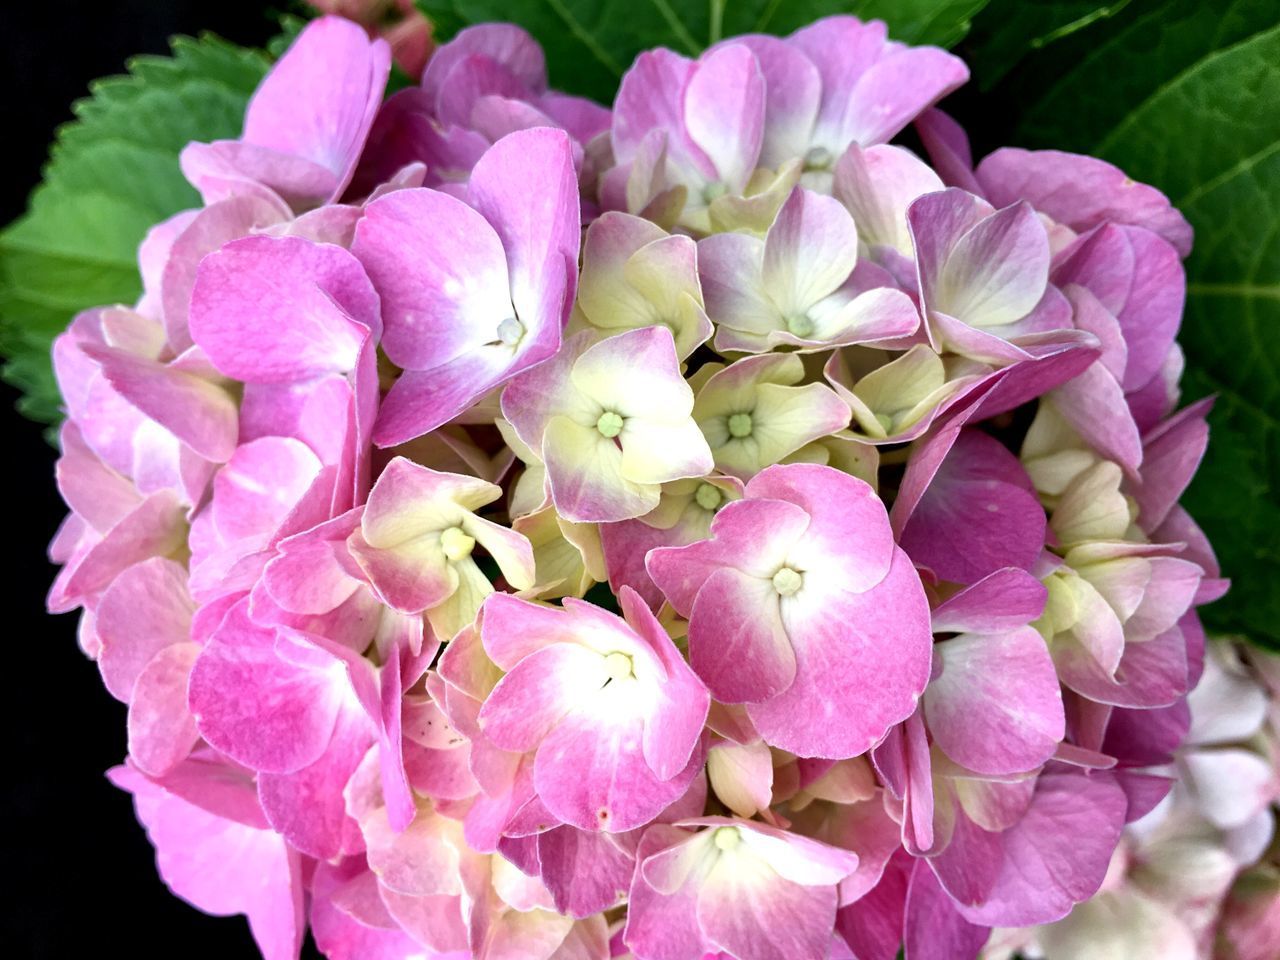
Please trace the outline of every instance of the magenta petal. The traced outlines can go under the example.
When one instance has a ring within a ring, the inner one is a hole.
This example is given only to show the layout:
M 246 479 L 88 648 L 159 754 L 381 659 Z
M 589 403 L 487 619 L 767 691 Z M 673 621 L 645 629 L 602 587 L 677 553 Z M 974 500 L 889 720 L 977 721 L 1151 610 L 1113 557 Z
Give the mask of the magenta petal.
M 1004 633 L 984 635 L 965 634 L 935 645 L 935 671 L 924 698 L 925 714 L 936 745 L 961 766 L 987 775 L 1006 775 L 1033 769 L 1051 757 L 1064 735 L 1064 715 L 1055 667 L 1041 635 L 1028 627 Z
M 625 898 L 635 866 L 635 860 L 617 846 L 612 836 L 603 833 L 582 831 L 570 826 L 561 826 L 538 835 L 537 849 L 542 878 L 551 891 L 558 911 L 580 919 L 613 907 Z
M 1045 586 L 1029 572 L 1015 568 L 998 570 L 954 595 L 934 609 L 932 617 L 934 633 L 972 632 L 977 633 L 992 633 L 1015 629 L 1041 617 L 1048 594 Z
M 1139 508 L 1139 522 L 1145 530 L 1153 530 L 1164 521 L 1189 483 L 1203 456 L 1208 442 L 1208 426 L 1205 419 L 1213 403 L 1213 398 L 1207 398 L 1185 408 L 1144 435 L 1144 466 L 1142 470 L 1142 482 L 1133 493 Z
M 835 928 L 860 960 L 895 960 L 903 940 L 904 912 L 909 880 L 916 860 L 900 849 L 889 862 L 878 884 L 860 899 L 840 909 Z
M 1082 438 L 1104 457 L 1119 464 L 1131 472 L 1136 471 L 1142 461 L 1143 453 L 1137 427 L 1125 401 L 1123 390 L 1113 375 L 1099 362 L 1056 389 L 1051 395 L 1054 407 Z
M 342 888 L 367 869 L 363 859 L 352 858 L 336 866 L 325 863 L 317 865 L 312 883 L 310 911 L 310 929 L 319 950 L 330 960 L 400 960 L 422 954 L 422 949 L 401 930 L 364 925 L 340 907 Z
M 1112 775 L 1104 773 L 1055 772 L 1040 775 L 1030 809 L 1016 825 L 999 836 L 1004 858 L 989 893 L 977 904 L 957 903 L 961 914 L 972 923 L 993 926 L 1019 926 L 1051 922 L 1067 914 L 1073 905 L 1094 895 L 1103 880 L 1125 818 L 1126 798 Z
M 941 886 L 926 862 L 918 860 L 911 875 L 905 908 L 904 924 L 905 960 L 969 960 L 978 956 L 990 933 L 989 927 L 971 924 L 958 912 L 954 901 Z
M 1004 567 L 1030 568 L 1043 549 L 1046 521 L 1044 511 L 1018 459 L 994 438 L 975 430 L 962 430 L 901 533 L 901 544 L 916 562 L 929 567 L 942 579 L 965 584 L 974 583 Z

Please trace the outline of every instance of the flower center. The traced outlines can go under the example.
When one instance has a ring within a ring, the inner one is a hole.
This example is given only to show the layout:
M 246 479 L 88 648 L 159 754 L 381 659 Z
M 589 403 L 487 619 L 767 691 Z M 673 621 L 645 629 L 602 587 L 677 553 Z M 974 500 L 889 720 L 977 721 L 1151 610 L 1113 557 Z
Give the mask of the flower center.
M 807 338 L 814 332 L 814 323 L 807 314 L 797 314 L 786 317 L 787 330 L 793 335 L 799 338 Z
M 607 677 L 611 681 L 620 681 L 633 676 L 633 663 L 631 657 L 621 652 L 612 652 L 606 656 L 604 664 Z
M 623 418 L 614 411 L 604 411 L 597 420 L 596 427 L 599 433 L 606 438 L 611 439 L 616 438 L 620 433 L 624 424 Z
M 729 416 L 727 425 L 730 435 L 735 438 L 743 438 L 748 436 L 752 433 L 753 425 L 751 414 L 747 413 L 739 413 Z
M 724 183 L 718 182 L 707 184 L 703 191 L 703 199 L 708 205 L 728 192 L 728 188 Z
M 808 150 L 803 159 L 804 171 L 826 170 L 830 168 L 834 159 L 832 153 L 826 147 L 816 146 Z
M 784 566 L 775 573 L 772 579 L 773 588 L 782 596 L 787 597 L 794 595 L 803 585 L 803 578 L 800 573 L 789 567 Z
M 720 491 L 714 486 L 708 483 L 702 483 L 697 489 L 695 493 L 695 499 L 698 505 L 705 510 L 711 511 L 719 507 L 723 499 Z
M 734 849 L 741 842 L 741 835 L 739 829 L 735 827 L 721 827 L 716 830 L 713 840 L 715 846 L 722 851 L 728 851 Z
M 505 345 L 514 346 L 519 343 L 525 332 L 524 326 L 514 315 L 505 319 L 498 325 L 497 332 L 498 340 Z
M 452 562 L 457 562 L 469 556 L 474 548 L 475 540 L 463 531 L 460 527 L 454 526 L 443 531 L 441 535 L 441 547 L 447 559 Z

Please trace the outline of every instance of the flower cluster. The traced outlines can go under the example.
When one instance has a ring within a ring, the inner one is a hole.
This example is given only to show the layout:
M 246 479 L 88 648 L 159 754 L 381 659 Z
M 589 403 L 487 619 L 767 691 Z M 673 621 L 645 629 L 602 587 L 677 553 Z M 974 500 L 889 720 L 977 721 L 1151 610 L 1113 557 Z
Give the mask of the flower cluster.
M 1275 844 L 1273 806 L 1280 797 L 1280 657 L 1255 649 L 1246 651 L 1222 640 L 1209 645 L 1202 681 L 1185 701 L 1159 711 L 1164 741 L 1184 740 L 1166 774 L 1176 777 L 1173 790 L 1153 811 L 1126 828 L 1099 895 L 1075 908 L 1067 918 L 1039 929 L 1005 930 L 995 934 L 984 951 L 984 960 L 1006 960 L 1015 950 L 1046 960 L 1084 960 L 1101 956 L 1143 960 L 1270 960 L 1280 942 L 1280 845 Z M 1132 737 L 1135 731 L 1127 727 L 1114 735 Z
M 1196 608 L 1226 590 L 1205 536 L 1177 503 L 1206 446 L 1205 403 L 1176 412 L 1188 225 L 1159 192 L 1090 157 L 1004 148 L 974 165 L 962 130 L 932 105 L 968 78 L 954 55 L 888 41 L 884 24 L 835 16 L 787 37 L 735 37 L 692 59 L 661 49 L 639 56 L 610 109 L 548 89 L 542 50 L 513 25 L 472 26 L 433 53 L 418 84 L 383 100 L 390 48 L 348 21 L 325 17 L 309 25 L 255 93 L 239 139 L 187 146 L 181 164 L 204 204 L 155 226 L 140 249 L 142 300 L 81 313 L 53 348 L 66 411 L 57 481 L 71 512 L 50 550 L 63 568 L 48 598 L 54 612 L 82 608 L 80 642 L 128 713 L 129 760 L 110 776 L 133 796 L 169 887 L 211 914 L 245 913 L 267 960 L 296 958 L 306 929 L 332 960 L 468 956 L 493 960 L 774 960 L 974 958 L 992 931 L 1063 923 L 1159 831 L 1123 833 L 1170 794 L 1174 757 L 1209 796 L 1245 758 L 1184 748 L 1188 695 L 1207 667 Z M 1210 823 L 1260 838 L 1236 796 L 1211 797 Z M 913 123 L 929 159 L 888 142 Z

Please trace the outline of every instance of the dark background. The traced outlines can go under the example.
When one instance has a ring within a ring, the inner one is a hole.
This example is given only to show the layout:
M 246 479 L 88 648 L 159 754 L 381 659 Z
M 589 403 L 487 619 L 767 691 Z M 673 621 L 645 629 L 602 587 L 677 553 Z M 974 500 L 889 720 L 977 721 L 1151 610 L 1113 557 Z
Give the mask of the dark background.
M 0 826 L 6 896 L 0 915 L 0 956 L 18 960 L 120 954 L 142 958 L 250 958 L 258 955 L 243 918 L 211 919 L 170 895 L 156 874 L 152 848 L 134 819 L 130 797 L 110 785 L 102 774 L 125 755 L 125 709 L 104 691 L 95 665 L 80 653 L 75 636 L 77 614 L 47 617 L 42 604 L 55 569 L 43 560 L 45 547 L 64 514 L 53 481 L 54 451 L 44 442 L 42 426 L 23 419 L 13 409 L 16 393 L 6 385 L 0 398 L 4 523 L 5 656 L 2 671 L 0 743 L 4 744 Z M 0 196 L 0 224 L 17 218 L 37 181 L 55 127 L 71 118 L 70 103 L 86 94 L 91 79 L 122 72 L 126 59 L 138 53 L 166 53 L 168 36 L 210 30 L 245 45 L 263 45 L 277 30 L 263 0 L 82 0 L 4 0 L 0 12 L 0 82 L 7 175 Z

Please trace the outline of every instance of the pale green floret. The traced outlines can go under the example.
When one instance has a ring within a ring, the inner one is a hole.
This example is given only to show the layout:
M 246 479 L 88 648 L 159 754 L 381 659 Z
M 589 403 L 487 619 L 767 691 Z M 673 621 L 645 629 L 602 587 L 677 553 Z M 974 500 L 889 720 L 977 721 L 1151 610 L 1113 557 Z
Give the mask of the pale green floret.
M 475 540 L 460 528 L 455 526 L 445 529 L 441 535 L 441 547 L 447 559 L 452 562 L 457 562 L 468 557 L 474 548 Z
M 804 170 L 809 172 L 821 170 L 827 170 L 831 168 L 834 158 L 831 152 L 827 148 L 820 146 L 814 146 L 803 157 Z
M 773 575 L 772 582 L 774 588 L 781 596 L 786 597 L 794 595 L 801 587 L 803 583 L 802 575 L 794 569 L 784 566 Z
M 703 483 L 696 489 L 695 496 L 696 503 L 705 510 L 711 511 L 717 509 L 721 504 L 723 498 L 720 490 L 710 483 Z
M 896 428 L 893 417 L 883 413 L 875 413 L 874 415 L 876 420 L 883 428 L 887 435 L 895 432 Z
M 728 188 L 724 183 L 716 182 L 707 185 L 703 191 L 703 198 L 705 203 L 709 204 L 723 196 L 728 192 Z
M 751 414 L 747 413 L 738 413 L 730 416 L 727 423 L 729 434 L 735 438 L 743 438 L 748 436 L 752 433 L 753 425 Z
M 513 346 L 519 343 L 525 332 L 523 325 L 515 316 L 504 319 L 497 328 L 497 335 L 500 342 L 508 346 Z
M 716 848 L 722 851 L 729 851 L 734 849 L 741 842 L 741 834 L 739 829 L 735 827 L 720 827 L 715 832 L 713 839 L 714 844 Z
M 807 338 L 811 336 L 814 330 L 814 323 L 807 314 L 797 314 L 786 317 L 787 330 L 794 336 L 801 338 Z
M 606 438 L 613 439 L 619 435 L 624 425 L 624 420 L 620 415 L 612 411 L 604 411 L 597 421 L 596 427 L 600 434 Z
M 610 681 L 620 681 L 633 676 L 633 663 L 631 658 L 626 654 L 619 652 L 614 652 L 607 655 L 604 662 L 606 674 Z

